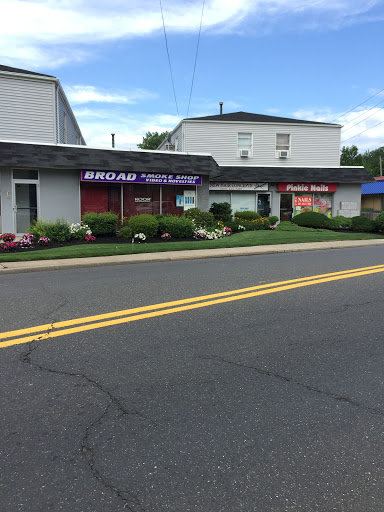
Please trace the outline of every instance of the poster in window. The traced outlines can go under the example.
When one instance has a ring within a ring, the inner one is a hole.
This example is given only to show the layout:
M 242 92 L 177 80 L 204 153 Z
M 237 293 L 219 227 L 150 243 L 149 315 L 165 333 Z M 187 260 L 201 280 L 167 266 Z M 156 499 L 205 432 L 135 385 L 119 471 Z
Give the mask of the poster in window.
M 315 193 L 314 196 L 314 211 L 326 215 L 327 217 L 331 217 L 332 213 L 332 194 L 326 193 Z
M 294 215 L 300 214 L 300 213 L 312 211 L 313 205 L 313 196 L 312 194 L 304 193 L 295 193 L 294 200 Z
M 176 195 L 176 206 L 179 207 L 183 207 L 184 205 L 184 196 L 182 195 Z

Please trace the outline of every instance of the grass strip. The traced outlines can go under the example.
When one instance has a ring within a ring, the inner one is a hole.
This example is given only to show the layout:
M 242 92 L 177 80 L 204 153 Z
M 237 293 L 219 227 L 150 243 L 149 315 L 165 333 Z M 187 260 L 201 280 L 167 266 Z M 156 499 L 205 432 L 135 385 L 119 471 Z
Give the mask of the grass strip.
M 239 233 L 221 239 L 200 241 L 170 242 L 132 244 L 128 243 L 122 244 L 87 244 L 61 247 L 30 252 L 6 253 L 0 253 L 0 262 L 30 261 L 56 259 L 64 259 L 133 254 L 189 250 L 243 247 L 313 242 L 349 240 L 359 240 L 382 239 L 384 235 L 369 233 L 343 233 L 320 229 L 311 231 L 269 231 L 265 230 Z

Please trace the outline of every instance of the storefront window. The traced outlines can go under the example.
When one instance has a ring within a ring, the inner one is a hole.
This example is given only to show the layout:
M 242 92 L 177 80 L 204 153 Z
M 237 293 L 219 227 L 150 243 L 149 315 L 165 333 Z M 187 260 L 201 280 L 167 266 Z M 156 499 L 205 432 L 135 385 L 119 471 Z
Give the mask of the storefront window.
M 160 214 L 160 185 L 134 184 L 124 184 L 124 198 L 123 213 L 125 217 L 130 217 L 134 215 L 146 213 L 147 214 Z
M 300 213 L 312 211 L 313 207 L 313 194 L 303 193 L 295 193 L 294 202 L 294 215 L 300 214 Z
M 314 196 L 314 211 L 317 212 L 324 214 L 328 217 L 331 217 L 332 213 L 332 194 L 326 193 L 315 193 Z

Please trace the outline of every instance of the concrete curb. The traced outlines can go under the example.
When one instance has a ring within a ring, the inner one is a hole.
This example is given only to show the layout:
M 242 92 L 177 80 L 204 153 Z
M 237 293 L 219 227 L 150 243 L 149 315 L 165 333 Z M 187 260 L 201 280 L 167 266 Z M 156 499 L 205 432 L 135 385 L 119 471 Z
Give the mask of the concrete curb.
M 211 249 L 180 251 L 172 251 L 161 253 L 155 253 L 101 257 L 47 260 L 43 260 L 27 262 L 6 262 L 0 263 L 0 275 L 7 274 L 48 271 L 114 265 L 137 264 L 141 263 L 160 262 L 179 261 L 193 259 L 220 258 L 238 256 L 246 256 L 268 254 L 322 250 L 351 248 L 373 246 L 384 246 L 384 239 L 376 239 L 372 240 L 361 240 L 288 244 L 261 246 L 215 249 Z

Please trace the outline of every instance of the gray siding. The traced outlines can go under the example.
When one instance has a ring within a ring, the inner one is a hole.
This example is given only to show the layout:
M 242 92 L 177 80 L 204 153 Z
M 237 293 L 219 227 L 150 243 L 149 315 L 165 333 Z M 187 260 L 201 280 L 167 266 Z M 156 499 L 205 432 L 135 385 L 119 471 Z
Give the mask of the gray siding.
M 182 130 L 182 123 L 177 130 L 174 133 L 171 138 L 171 142 L 175 145 L 175 151 L 179 151 L 182 152 L 183 150 Z M 177 145 L 176 143 L 177 141 Z
M 70 223 L 75 222 L 80 222 L 81 218 L 80 209 L 80 172 L 77 170 L 60 171 L 56 170 L 40 170 L 39 174 L 40 182 L 40 199 L 39 218 L 53 221 L 59 218 L 68 220 Z
M 50 143 L 56 143 L 55 97 L 55 84 L 52 82 L 33 79 L 0 76 L 0 139 L 7 140 Z
M 73 119 L 73 115 L 66 105 L 60 92 L 59 91 L 58 98 L 58 103 L 57 110 L 58 108 L 59 126 L 58 143 L 63 144 L 65 143 L 73 145 L 82 144 L 82 139 L 81 134 L 75 124 Z M 66 116 L 67 138 L 65 142 L 64 138 L 64 113 Z
M 257 165 L 274 166 L 338 166 L 340 162 L 340 127 L 294 124 L 217 122 L 211 121 L 184 121 L 184 152 L 199 152 L 210 153 L 219 165 L 244 165 L 253 166 Z M 291 134 L 291 153 L 290 158 L 276 158 L 276 133 Z M 238 155 L 238 139 L 237 134 L 242 133 L 252 133 L 253 143 L 252 155 L 248 158 L 243 158 Z

